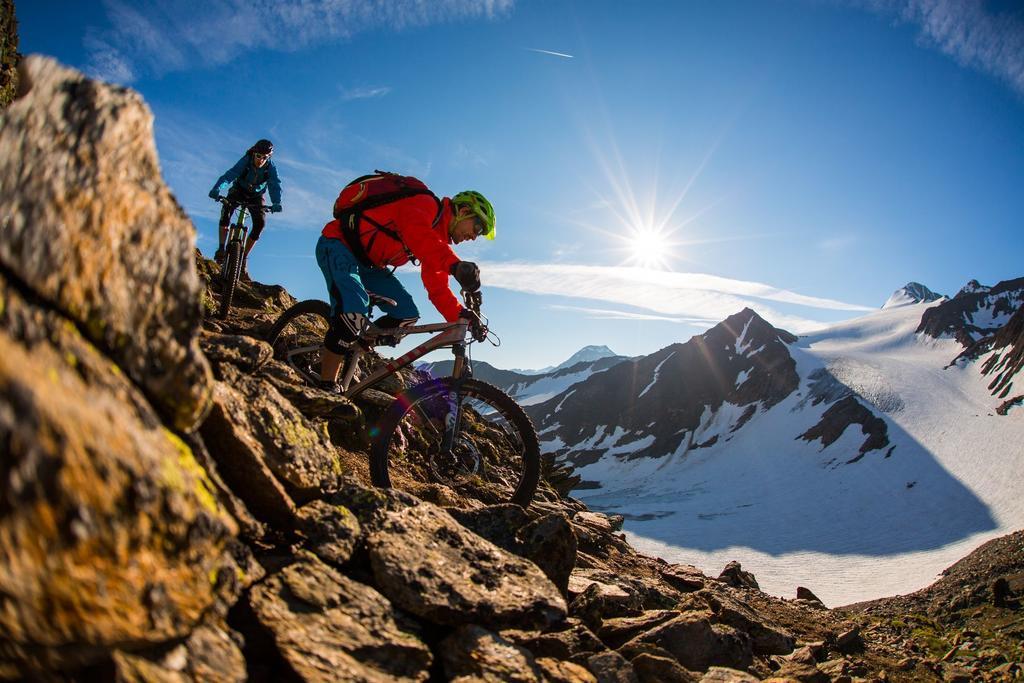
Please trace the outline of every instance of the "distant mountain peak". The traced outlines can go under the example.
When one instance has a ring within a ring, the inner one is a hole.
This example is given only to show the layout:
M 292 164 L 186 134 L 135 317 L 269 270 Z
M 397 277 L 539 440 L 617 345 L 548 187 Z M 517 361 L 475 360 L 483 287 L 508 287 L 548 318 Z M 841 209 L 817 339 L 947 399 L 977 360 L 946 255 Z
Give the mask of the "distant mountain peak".
M 785 330 L 775 327 L 751 308 L 747 307 L 728 317 L 703 335 L 706 339 L 723 331 L 729 336 L 735 337 L 737 345 L 748 345 L 756 339 L 763 343 L 777 338 L 786 344 L 797 341 L 797 336 Z
M 517 371 L 532 375 L 553 373 L 571 367 L 580 363 L 591 363 L 606 358 L 615 357 L 619 356 L 606 345 L 588 345 L 583 347 L 563 362 L 555 366 L 546 367 L 539 370 L 523 370 Z
M 981 284 L 977 279 L 971 279 L 958 291 L 954 298 L 966 295 L 989 292 L 991 287 Z
M 927 287 L 920 283 L 911 281 L 906 284 L 906 285 L 896 290 L 892 294 L 882 307 L 882 309 L 887 309 L 907 305 L 930 302 L 943 298 L 944 295 L 938 294 L 932 291 Z

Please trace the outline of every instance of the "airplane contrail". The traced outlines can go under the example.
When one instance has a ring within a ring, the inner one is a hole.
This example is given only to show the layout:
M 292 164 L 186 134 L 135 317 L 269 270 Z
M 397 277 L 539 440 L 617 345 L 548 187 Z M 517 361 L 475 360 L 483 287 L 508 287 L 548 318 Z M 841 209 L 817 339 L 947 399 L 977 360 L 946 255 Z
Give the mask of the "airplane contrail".
M 543 49 L 531 48 L 523 48 L 530 51 L 571 59 L 575 57 L 569 54 L 552 51 Z

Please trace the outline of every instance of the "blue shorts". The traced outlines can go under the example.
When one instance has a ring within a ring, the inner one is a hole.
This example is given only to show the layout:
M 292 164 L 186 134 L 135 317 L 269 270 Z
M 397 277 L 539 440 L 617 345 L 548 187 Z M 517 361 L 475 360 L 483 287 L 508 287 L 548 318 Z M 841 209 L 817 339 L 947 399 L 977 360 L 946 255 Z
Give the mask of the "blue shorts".
M 366 316 L 369 312 L 369 299 L 367 291 L 393 299 L 397 302 L 396 306 L 383 305 L 379 306 L 386 314 L 399 319 L 419 318 L 419 311 L 411 296 L 392 272 L 382 268 L 370 267 L 360 264 L 347 245 L 341 240 L 321 236 L 316 247 L 316 260 L 324 276 L 330 298 L 332 317 L 345 313 L 360 313 Z

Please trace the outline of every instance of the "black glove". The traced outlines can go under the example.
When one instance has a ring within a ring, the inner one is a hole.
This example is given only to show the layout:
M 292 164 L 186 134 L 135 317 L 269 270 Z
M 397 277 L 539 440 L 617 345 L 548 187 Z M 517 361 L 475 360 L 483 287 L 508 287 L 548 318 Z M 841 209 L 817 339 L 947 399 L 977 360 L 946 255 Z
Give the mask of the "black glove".
M 459 317 L 468 321 L 471 333 L 474 339 L 479 342 L 484 341 L 487 337 L 488 330 L 486 326 L 482 321 L 478 314 L 467 308 L 463 308 L 459 315 Z
M 474 292 L 480 289 L 481 284 L 479 267 L 474 263 L 466 261 L 458 261 L 450 268 L 450 273 L 460 284 L 463 290 L 469 292 Z

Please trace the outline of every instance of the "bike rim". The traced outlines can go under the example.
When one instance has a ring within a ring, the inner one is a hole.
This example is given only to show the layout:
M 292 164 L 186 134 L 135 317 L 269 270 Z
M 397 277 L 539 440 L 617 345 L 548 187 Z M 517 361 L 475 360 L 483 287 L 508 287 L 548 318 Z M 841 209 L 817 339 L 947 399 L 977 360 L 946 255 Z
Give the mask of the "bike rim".
M 494 401 L 465 388 L 455 394 L 440 386 L 436 391 L 418 398 L 409 407 L 400 424 L 406 446 L 398 456 L 415 470 L 420 469 L 434 481 L 459 490 L 479 479 L 516 491 L 523 474 L 525 441 L 512 420 Z M 457 419 L 459 428 L 453 437 L 451 450 L 443 447 L 449 423 Z
M 326 318 L 318 312 L 305 311 L 294 315 L 284 323 L 271 340 L 275 356 L 282 361 L 309 383 L 316 384 L 320 378 L 320 362 L 322 340 L 328 326 Z

